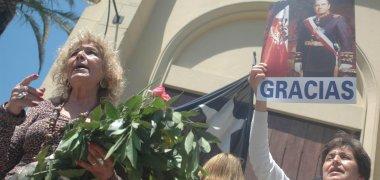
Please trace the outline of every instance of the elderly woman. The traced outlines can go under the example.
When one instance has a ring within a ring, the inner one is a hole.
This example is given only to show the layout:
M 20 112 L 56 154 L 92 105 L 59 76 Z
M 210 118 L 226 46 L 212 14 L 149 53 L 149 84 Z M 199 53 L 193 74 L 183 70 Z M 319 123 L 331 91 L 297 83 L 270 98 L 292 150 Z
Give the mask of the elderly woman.
M 336 137 L 326 144 L 322 151 L 321 158 L 322 156 L 322 180 L 368 180 L 370 176 L 370 159 L 365 151 L 359 141 L 351 137 L 345 136 Z M 266 102 L 260 101 L 256 101 L 256 105 L 251 130 L 250 149 L 249 147 L 250 160 L 253 165 L 255 173 L 259 180 L 285 180 L 289 179 L 283 171 L 273 159 L 269 151 L 267 120 L 268 114 L 266 104 Z M 266 64 L 262 63 L 253 67 L 250 74 L 250 80 L 252 88 L 255 92 L 260 81 L 266 77 Z
M 54 79 L 58 85 L 57 91 L 54 98 L 47 100 L 43 99 L 45 88 L 34 88 L 29 86 L 32 81 L 37 79 L 39 75 L 32 75 L 27 77 L 18 84 L 12 91 L 9 101 L 3 104 L 0 109 L 0 155 L 0 175 L 6 179 L 21 172 L 24 166 L 35 161 L 35 157 L 43 146 L 51 146 L 50 154 L 56 149 L 63 135 L 63 129 L 68 123 L 72 123 L 80 116 L 86 116 L 93 108 L 99 104 L 100 98 L 105 98 L 112 102 L 116 101 L 123 86 L 122 76 L 123 72 L 118 60 L 118 56 L 106 42 L 101 38 L 87 32 L 78 36 L 78 38 L 61 50 L 57 60 L 57 65 L 54 72 Z M 100 147 L 94 144 L 89 144 L 88 162 L 78 161 L 78 165 L 86 169 L 99 179 L 109 179 L 115 176 L 112 159 L 104 159 L 105 151 Z M 27 114 L 24 109 L 29 107 Z

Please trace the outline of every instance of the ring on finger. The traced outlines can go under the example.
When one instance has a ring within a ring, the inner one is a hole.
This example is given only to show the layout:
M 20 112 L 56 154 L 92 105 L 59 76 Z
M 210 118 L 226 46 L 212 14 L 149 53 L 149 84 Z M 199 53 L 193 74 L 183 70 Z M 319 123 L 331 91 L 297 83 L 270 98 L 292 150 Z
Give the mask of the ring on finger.
M 22 92 L 18 94 L 17 94 L 16 98 L 20 100 L 24 99 L 26 97 L 27 93 L 27 92 L 24 91 Z
M 104 160 L 101 158 L 96 158 L 97 162 L 101 165 L 104 165 Z

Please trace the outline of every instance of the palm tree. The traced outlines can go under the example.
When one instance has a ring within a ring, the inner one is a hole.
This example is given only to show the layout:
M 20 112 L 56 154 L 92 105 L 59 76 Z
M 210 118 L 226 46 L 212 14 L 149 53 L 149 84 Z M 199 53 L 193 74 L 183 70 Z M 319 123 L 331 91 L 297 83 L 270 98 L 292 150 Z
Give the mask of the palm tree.
M 59 7 L 63 3 L 67 3 L 70 7 L 74 7 L 74 0 L 0 0 L 0 37 L 8 25 L 15 16 L 23 20 L 31 26 L 35 37 L 37 41 L 38 48 L 39 62 L 39 67 L 38 72 L 40 72 L 44 62 L 45 46 L 48 35 L 49 34 L 50 26 L 53 23 L 57 25 L 69 35 L 79 17 L 71 11 L 66 11 L 58 10 L 54 7 Z

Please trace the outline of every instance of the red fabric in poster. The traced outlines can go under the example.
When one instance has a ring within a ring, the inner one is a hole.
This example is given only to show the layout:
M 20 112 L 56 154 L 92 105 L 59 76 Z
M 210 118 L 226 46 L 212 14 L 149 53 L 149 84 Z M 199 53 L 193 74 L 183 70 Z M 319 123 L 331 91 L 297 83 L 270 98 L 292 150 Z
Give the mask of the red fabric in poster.
M 288 61 L 287 38 L 287 25 L 283 23 L 284 13 L 285 9 L 283 9 L 274 17 L 272 21 L 271 26 L 266 33 L 266 37 L 262 53 L 261 62 L 266 63 L 268 68 L 267 77 L 285 77 L 289 75 L 290 68 L 289 67 Z

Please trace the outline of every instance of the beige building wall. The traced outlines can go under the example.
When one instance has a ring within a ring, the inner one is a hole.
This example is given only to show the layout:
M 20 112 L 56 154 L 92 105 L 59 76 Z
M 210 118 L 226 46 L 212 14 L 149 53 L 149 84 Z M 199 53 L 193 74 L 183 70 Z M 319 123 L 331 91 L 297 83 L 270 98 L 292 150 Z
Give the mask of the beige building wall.
M 120 52 L 120 58 L 125 71 L 127 86 L 125 90 L 124 99 L 139 91 L 150 83 L 157 84 L 162 83 L 170 87 L 198 94 L 203 94 L 211 92 L 247 74 L 253 62 L 252 52 L 256 50 L 259 60 L 268 7 L 275 1 L 271 0 L 116 0 L 120 14 L 125 17 L 120 25 L 109 25 L 106 37 Z M 380 179 L 380 146 L 379 120 L 380 108 L 379 88 L 380 82 L 380 60 L 377 53 L 380 49 L 380 37 L 377 32 L 380 27 L 380 1 L 361 0 L 356 2 L 356 33 L 358 65 L 359 69 L 358 80 L 358 104 L 350 105 L 316 104 L 302 104 L 270 103 L 269 106 L 271 110 L 303 119 L 356 130 L 361 132 L 361 140 L 365 148 L 372 158 L 373 166 L 373 179 Z M 80 31 L 87 29 L 99 34 L 104 34 L 106 23 L 108 1 L 102 1 L 98 4 L 89 6 L 83 13 L 75 29 L 70 38 Z M 53 86 L 50 76 L 44 81 L 44 87 Z M 111 8 L 111 22 L 114 15 L 113 8 Z

